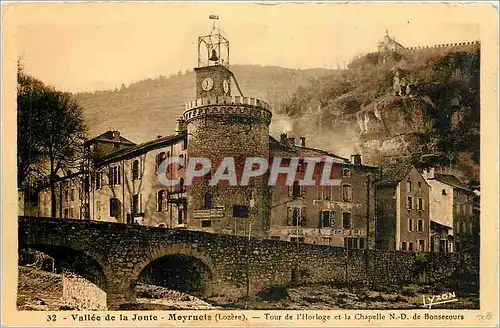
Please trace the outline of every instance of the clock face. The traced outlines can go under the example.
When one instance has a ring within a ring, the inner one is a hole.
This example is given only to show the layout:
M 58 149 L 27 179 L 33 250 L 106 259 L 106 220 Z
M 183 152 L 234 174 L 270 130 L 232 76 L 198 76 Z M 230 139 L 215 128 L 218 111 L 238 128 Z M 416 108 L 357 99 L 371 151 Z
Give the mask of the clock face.
M 224 93 L 228 94 L 229 92 L 229 82 L 226 80 L 224 80 L 223 83 L 223 89 Z
M 202 82 L 202 89 L 205 91 L 210 91 L 213 87 L 213 85 L 214 83 L 212 78 L 205 78 Z

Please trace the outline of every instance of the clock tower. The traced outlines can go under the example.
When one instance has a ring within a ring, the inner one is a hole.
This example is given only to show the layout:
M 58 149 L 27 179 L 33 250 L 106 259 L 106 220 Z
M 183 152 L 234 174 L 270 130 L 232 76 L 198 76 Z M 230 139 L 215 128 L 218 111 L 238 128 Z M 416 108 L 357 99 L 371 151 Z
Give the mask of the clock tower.
M 198 67 L 194 69 L 196 73 L 196 99 L 209 98 L 220 96 L 231 96 L 231 83 L 232 73 L 229 69 L 229 40 L 214 25 L 209 35 L 202 36 L 198 38 Z M 215 15 L 212 19 L 217 19 Z
M 233 74 L 229 69 L 229 41 L 214 25 L 210 34 L 198 38 L 198 64 L 196 68 L 196 98 L 186 104 L 181 120 L 185 123 L 187 134 L 187 158 L 204 158 L 209 160 L 211 167 L 205 177 L 186 184 L 187 211 L 186 228 L 216 233 L 243 235 L 265 235 L 269 222 L 270 204 L 266 199 L 267 187 L 265 177 L 254 177 L 249 183 L 233 185 L 226 181 L 210 184 L 211 177 L 215 176 L 220 163 L 231 158 L 238 176 L 244 167 L 247 158 L 269 158 L 269 126 L 272 114 L 270 105 L 263 100 L 243 95 Z M 231 95 L 231 80 L 239 95 Z M 216 15 L 211 15 L 210 19 L 218 19 Z

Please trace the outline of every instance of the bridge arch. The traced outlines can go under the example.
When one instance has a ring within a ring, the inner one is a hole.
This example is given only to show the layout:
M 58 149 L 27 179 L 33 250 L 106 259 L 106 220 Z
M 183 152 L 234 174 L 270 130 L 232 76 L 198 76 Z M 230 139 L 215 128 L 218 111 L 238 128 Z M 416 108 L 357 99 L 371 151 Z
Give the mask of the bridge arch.
M 212 260 L 206 253 L 198 249 L 195 244 L 170 244 L 158 248 L 151 252 L 151 256 L 146 258 L 136 266 L 133 274 L 136 278 L 136 281 L 150 283 L 185 292 L 200 297 L 209 297 L 212 293 L 212 283 L 217 279 Z
M 90 254 L 86 252 L 69 247 L 56 245 L 51 245 L 40 243 L 34 243 L 32 244 L 28 244 L 20 245 L 20 250 L 25 249 L 30 249 L 39 251 L 53 258 L 54 260 L 56 270 L 66 270 L 75 273 L 96 285 L 98 287 L 106 293 L 108 289 L 108 280 L 107 267 L 103 265 Z

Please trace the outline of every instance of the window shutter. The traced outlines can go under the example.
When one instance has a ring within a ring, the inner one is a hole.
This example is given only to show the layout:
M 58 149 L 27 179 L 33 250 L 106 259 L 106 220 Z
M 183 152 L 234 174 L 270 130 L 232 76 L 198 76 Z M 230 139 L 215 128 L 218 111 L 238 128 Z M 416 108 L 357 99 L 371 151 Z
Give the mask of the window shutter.
M 319 228 L 323 228 L 323 211 L 319 211 Z
M 301 197 L 304 197 L 306 194 L 306 187 L 304 186 L 300 186 L 300 193 Z
M 293 186 L 288 186 L 288 197 L 292 197 L 293 193 Z
M 287 223 L 290 227 L 292 225 L 293 211 L 293 207 L 288 207 L 287 210 Z

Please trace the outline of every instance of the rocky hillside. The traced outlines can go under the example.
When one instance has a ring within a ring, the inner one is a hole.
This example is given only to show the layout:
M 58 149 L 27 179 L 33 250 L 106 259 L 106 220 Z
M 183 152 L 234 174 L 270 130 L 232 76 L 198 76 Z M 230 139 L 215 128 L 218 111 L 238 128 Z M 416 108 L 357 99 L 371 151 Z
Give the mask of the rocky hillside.
M 157 78 L 144 80 L 127 86 L 123 85 L 119 90 L 103 91 L 98 91 L 90 93 L 79 93 L 75 95 L 76 99 L 84 108 L 84 114 L 90 129 L 90 135 L 94 136 L 110 129 L 120 130 L 124 136 L 136 142 L 143 142 L 154 138 L 158 135 L 165 135 L 173 133 L 177 117 L 179 117 L 184 109 L 184 104 L 194 99 L 195 95 L 195 76 L 193 70 L 169 77 L 161 76 Z M 266 100 L 272 104 L 275 109 L 280 107 L 286 94 L 301 85 L 306 85 L 311 78 L 318 78 L 327 74 L 331 74 L 331 70 L 321 69 L 297 70 L 278 67 L 247 65 L 235 65 L 231 67 L 245 96 L 251 96 Z M 278 115 L 273 123 L 273 128 L 277 131 L 281 131 L 288 122 L 280 121 Z
M 480 121 L 479 92 L 480 49 L 454 50 L 437 48 L 423 51 L 395 53 L 372 53 L 356 59 L 342 73 L 315 78 L 309 85 L 298 88 L 286 101 L 281 112 L 292 120 L 294 133 L 307 136 L 310 144 L 335 151 L 344 156 L 358 151 L 363 154 L 366 161 L 372 164 L 381 164 L 394 157 L 416 164 L 443 165 L 452 165 L 460 171 L 466 179 L 474 178 L 473 168 L 479 161 L 479 125 Z

